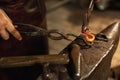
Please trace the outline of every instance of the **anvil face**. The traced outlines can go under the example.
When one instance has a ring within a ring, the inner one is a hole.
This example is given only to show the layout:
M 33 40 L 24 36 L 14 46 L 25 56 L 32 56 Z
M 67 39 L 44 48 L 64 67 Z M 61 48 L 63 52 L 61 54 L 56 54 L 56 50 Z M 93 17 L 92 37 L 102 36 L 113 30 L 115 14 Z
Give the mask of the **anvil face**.
M 73 80 L 107 80 L 109 73 L 111 62 L 112 57 L 117 47 L 119 40 L 120 31 L 120 27 L 118 22 L 116 22 L 112 24 L 107 27 L 107 28 L 100 32 L 101 33 L 103 33 L 108 39 L 108 41 L 107 42 L 98 40 L 95 40 L 91 48 L 86 49 L 82 49 L 80 48 L 82 47 L 77 44 L 81 43 L 81 39 L 80 41 L 79 38 L 75 39 L 72 43 L 65 48 L 60 54 L 69 54 L 70 56 L 70 61 L 67 67 L 69 75 Z

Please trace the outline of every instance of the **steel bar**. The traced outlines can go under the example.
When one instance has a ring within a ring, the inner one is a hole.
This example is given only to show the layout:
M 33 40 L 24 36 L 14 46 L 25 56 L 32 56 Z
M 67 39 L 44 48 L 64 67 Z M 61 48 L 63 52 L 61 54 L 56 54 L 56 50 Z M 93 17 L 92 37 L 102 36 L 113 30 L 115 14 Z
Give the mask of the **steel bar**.
M 0 60 L 0 68 L 14 67 L 18 67 L 29 66 L 36 64 L 48 63 L 53 64 L 67 64 L 69 61 L 68 57 L 66 56 L 68 55 L 37 55 L 35 56 L 24 56 L 10 57 L 1 57 Z

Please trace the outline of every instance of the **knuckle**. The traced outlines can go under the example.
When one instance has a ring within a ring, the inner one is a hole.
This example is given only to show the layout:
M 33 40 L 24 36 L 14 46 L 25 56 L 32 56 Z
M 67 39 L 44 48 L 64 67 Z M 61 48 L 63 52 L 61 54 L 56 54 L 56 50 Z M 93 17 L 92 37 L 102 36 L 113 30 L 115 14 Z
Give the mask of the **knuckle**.
M 14 34 L 18 31 L 14 28 L 10 30 L 10 33 Z
M 5 20 L 1 20 L 0 23 L 1 28 L 3 26 L 5 26 L 9 23 Z

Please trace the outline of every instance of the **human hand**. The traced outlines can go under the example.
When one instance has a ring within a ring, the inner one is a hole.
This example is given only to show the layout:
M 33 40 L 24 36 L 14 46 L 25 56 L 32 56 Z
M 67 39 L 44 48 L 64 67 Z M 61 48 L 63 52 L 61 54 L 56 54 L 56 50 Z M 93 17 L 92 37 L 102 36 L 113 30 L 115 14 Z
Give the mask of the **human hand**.
M 5 12 L 1 9 L 0 10 L 0 35 L 4 40 L 8 40 L 9 38 L 9 33 L 11 33 L 16 39 L 21 40 L 22 40 L 22 38 L 20 34 L 15 28 L 15 27 L 12 23 L 12 22 Z

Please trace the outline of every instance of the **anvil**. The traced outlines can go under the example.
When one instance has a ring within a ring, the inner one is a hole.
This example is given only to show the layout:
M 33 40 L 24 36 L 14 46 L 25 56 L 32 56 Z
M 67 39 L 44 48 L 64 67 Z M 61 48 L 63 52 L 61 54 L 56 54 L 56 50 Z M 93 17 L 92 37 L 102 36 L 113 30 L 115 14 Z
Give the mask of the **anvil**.
M 62 51 L 61 50 L 60 54 L 69 54 L 70 61 L 68 65 L 66 66 L 68 71 L 69 78 L 73 80 L 107 80 L 108 76 L 109 76 L 111 63 L 112 57 L 115 52 L 116 49 L 119 41 L 120 29 L 119 22 L 115 22 L 113 23 L 106 28 L 99 33 L 101 33 L 105 35 L 108 39 L 107 43 L 106 41 L 97 40 L 97 38 L 93 43 L 92 47 L 88 48 L 89 49 L 84 49 L 79 46 L 79 43 L 82 43 L 80 39 L 79 41 L 79 38 L 77 38 L 71 43 Z M 64 78 L 63 76 L 63 80 L 65 80 Z

